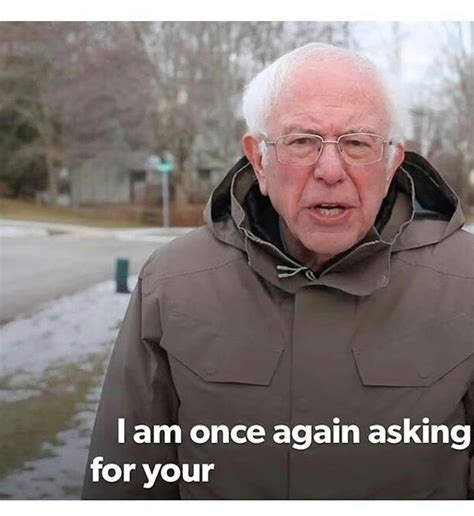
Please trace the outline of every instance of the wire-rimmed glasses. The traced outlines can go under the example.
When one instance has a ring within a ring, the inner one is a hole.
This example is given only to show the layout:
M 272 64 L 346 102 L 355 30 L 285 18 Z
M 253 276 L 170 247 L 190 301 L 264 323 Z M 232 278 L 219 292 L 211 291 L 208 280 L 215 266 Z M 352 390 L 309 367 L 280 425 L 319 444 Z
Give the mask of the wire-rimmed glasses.
M 264 135 L 259 135 L 267 146 L 275 146 L 277 160 L 281 163 L 292 166 L 306 166 L 315 164 L 321 155 L 326 144 L 335 144 L 343 160 L 348 164 L 363 165 L 369 165 L 380 161 L 384 154 L 385 145 L 393 145 L 393 142 L 377 134 L 359 132 L 361 133 L 350 133 L 341 135 L 335 140 L 324 140 L 321 136 L 314 134 L 303 134 L 298 133 L 281 135 L 273 141 L 268 140 Z

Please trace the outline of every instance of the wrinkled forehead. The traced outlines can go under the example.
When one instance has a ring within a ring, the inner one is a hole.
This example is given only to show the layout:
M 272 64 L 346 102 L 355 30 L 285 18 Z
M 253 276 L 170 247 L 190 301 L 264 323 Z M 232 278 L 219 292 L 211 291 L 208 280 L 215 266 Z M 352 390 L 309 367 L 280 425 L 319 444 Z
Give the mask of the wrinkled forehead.
M 353 118 L 361 123 L 378 123 L 381 127 L 390 125 L 392 118 L 391 107 L 384 85 L 375 70 L 347 60 L 334 59 L 327 59 L 309 60 L 290 70 L 270 111 L 268 121 L 274 123 L 282 119 L 304 112 L 309 116 L 313 113 L 317 118 L 318 109 L 326 113 L 332 109 L 338 117 L 343 110 L 347 119 Z

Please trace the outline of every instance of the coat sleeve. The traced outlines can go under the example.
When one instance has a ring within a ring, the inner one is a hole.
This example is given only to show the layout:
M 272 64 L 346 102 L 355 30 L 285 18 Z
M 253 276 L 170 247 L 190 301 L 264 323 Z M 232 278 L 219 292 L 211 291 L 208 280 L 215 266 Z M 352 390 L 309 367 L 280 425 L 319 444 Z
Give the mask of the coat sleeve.
M 82 499 L 175 499 L 180 497 L 177 483 L 167 483 L 159 479 L 150 490 L 143 487 L 146 477 L 141 464 L 178 463 L 176 444 L 135 444 L 132 438 L 134 425 L 177 424 L 178 399 L 172 380 L 166 352 L 159 346 L 161 335 L 160 316 L 158 302 L 148 299 L 144 302 L 142 294 L 142 278 L 140 277 L 134 290 L 112 354 L 106 375 L 91 440 L 82 494 Z M 104 464 L 136 464 L 136 469 L 130 473 L 130 482 L 124 482 L 123 478 L 115 482 L 107 482 L 102 479 L 98 482 L 92 482 L 91 463 L 96 456 L 102 456 Z M 117 422 L 120 417 L 126 420 L 126 438 L 124 444 L 117 444 Z

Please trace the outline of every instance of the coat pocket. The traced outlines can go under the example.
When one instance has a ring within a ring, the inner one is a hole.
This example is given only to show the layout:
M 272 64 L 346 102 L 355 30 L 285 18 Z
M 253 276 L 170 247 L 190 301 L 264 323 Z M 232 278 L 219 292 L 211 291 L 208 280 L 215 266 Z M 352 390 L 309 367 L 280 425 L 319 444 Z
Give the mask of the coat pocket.
M 369 386 L 389 386 L 426 387 L 431 385 L 469 358 L 474 352 L 474 320 L 466 314 L 460 314 L 445 320 L 433 319 L 423 324 L 410 331 L 401 331 L 399 336 L 385 339 L 368 334 L 360 335 L 353 340 L 353 351 L 358 370 L 363 383 Z
M 261 385 L 269 385 L 279 362 L 283 350 L 282 346 L 271 341 L 271 339 L 259 338 L 258 333 L 251 328 L 236 327 L 233 334 L 221 330 L 217 325 L 177 312 L 171 312 L 164 325 L 161 346 L 174 358 L 191 371 L 207 382 L 219 382 Z

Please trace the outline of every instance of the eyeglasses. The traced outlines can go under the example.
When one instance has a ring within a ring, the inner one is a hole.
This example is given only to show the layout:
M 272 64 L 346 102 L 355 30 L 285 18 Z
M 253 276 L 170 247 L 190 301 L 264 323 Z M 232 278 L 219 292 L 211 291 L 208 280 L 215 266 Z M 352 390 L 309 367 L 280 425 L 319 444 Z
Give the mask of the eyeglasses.
M 288 134 L 280 136 L 275 141 L 270 141 L 263 135 L 260 136 L 266 145 L 275 147 L 277 160 L 281 163 L 292 166 L 306 166 L 315 164 L 320 157 L 326 144 L 336 144 L 339 152 L 342 158 L 347 164 L 366 165 L 378 162 L 382 159 L 386 145 L 393 145 L 392 140 L 386 140 L 380 135 L 369 133 L 351 133 L 339 136 L 336 140 L 324 140 L 321 136 L 312 134 Z

